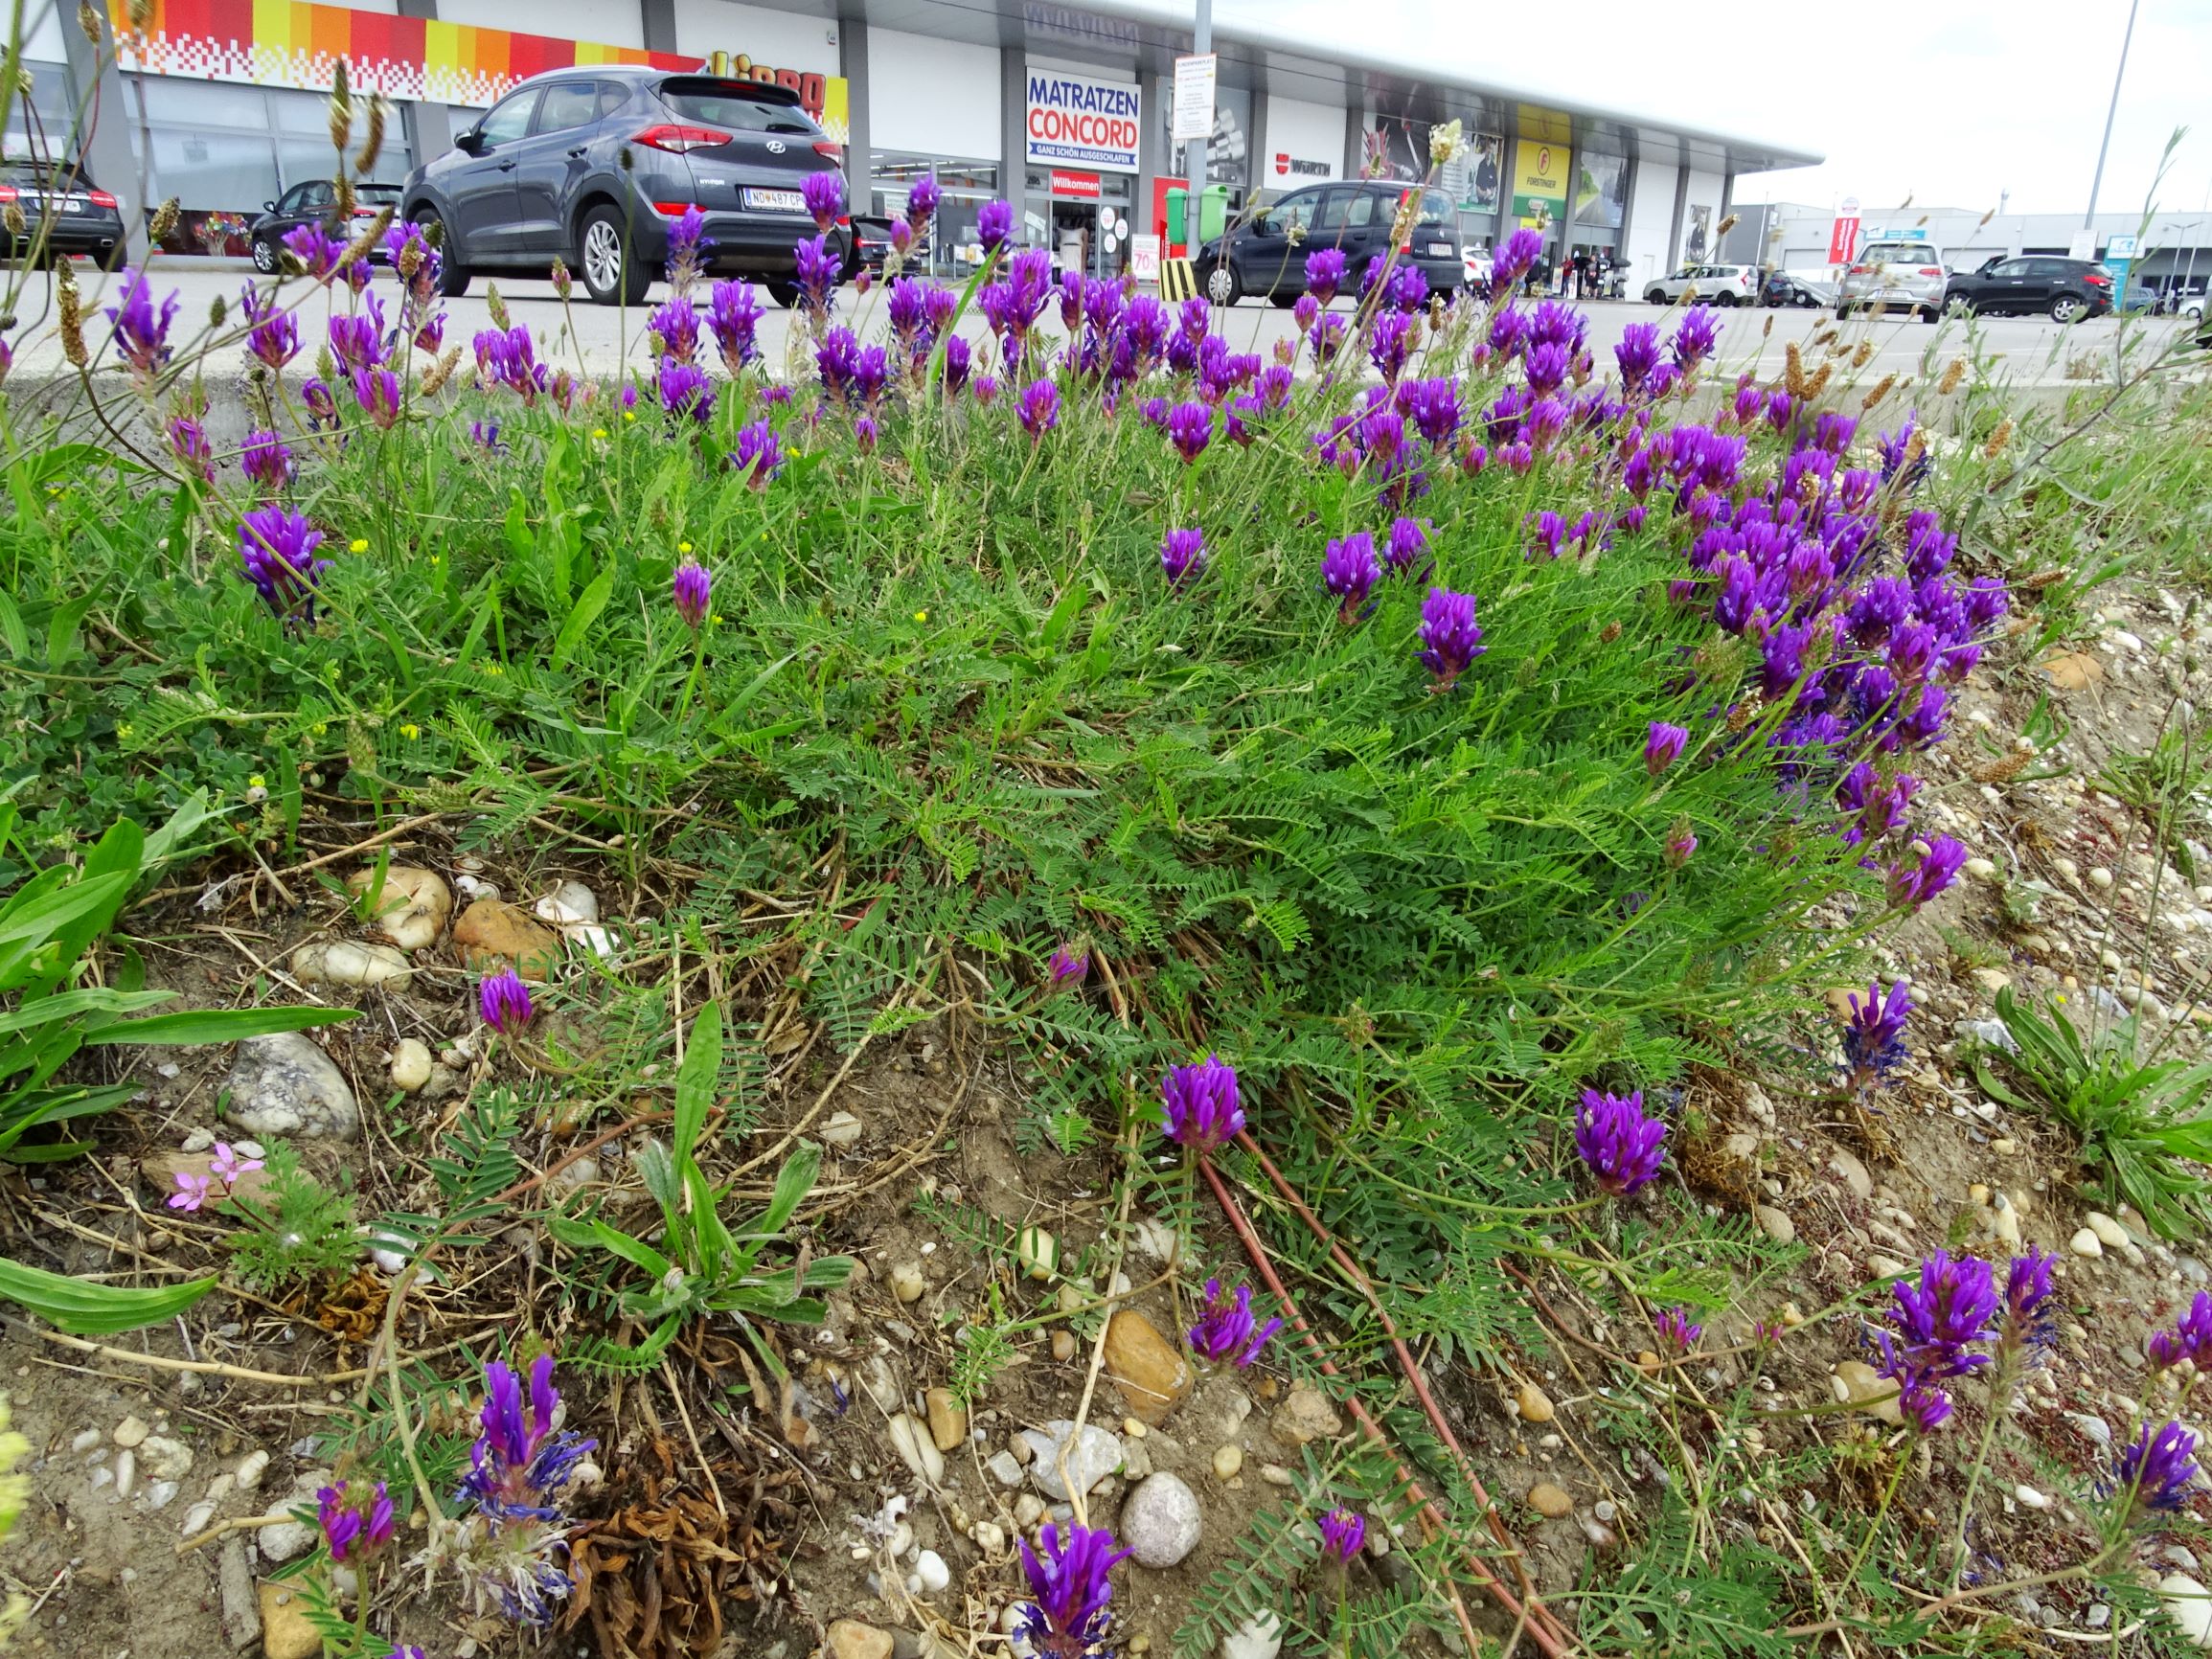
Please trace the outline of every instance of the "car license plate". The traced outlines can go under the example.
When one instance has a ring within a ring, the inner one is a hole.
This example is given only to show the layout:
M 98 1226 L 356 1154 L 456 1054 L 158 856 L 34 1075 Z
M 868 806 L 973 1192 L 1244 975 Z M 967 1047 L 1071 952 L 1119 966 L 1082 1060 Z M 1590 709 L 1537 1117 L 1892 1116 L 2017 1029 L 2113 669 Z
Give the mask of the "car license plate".
M 1429 257 L 1446 258 L 1452 256 L 1453 249 L 1450 243 L 1440 241 L 1433 241 L 1427 244 L 1427 253 Z
M 88 205 L 87 198 L 80 195 L 70 195 L 58 199 L 61 212 L 69 214 L 81 213 Z
M 795 191 L 747 188 L 743 193 L 743 203 L 748 210 L 800 214 L 808 212 L 802 193 Z

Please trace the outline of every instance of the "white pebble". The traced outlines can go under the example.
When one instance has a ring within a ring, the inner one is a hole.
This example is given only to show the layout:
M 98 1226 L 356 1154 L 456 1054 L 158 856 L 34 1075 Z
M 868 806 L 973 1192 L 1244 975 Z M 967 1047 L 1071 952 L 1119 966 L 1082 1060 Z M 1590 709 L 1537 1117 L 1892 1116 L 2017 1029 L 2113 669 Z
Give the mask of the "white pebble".
M 236 1488 L 240 1490 L 250 1490 L 259 1487 L 271 1460 L 266 1450 L 256 1450 L 241 1460 L 233 1476 Z
M 2091 884 L 2101 889 L 2110 889 L 2113 879 L 2112 874 L 2109 869 L 2102 867 L 2092 867 L 2087 874 Z
M 2048 1495 L 2026 1484 L 2016 1485 L 2014 1495 L 2020 1504 L 2033 1510 L 2041 1511 L 2050 1508 L 2053 1500 Z
M 2096 1233 L 2088 1227 L 2083 1227 L 2069 1240 L 2069 1247 L 2075 1254 L 2088 1258 L 2098 1258 L 2103 1254 L 2103 1246 Z
M 126 1446 L 118 1455 L 113 1472 L 118 1500 L 129 1498 L 135 1485 L 136 1469 L 136 1452 Z
M 915 1577 L 919 1579 L 923 1593 L 934 1594 L 945 1590 L 950 1584 L 950 1574 L 947 1565 L 937 1552 L 924 1549 L 917 1557 L 915 1563 Z

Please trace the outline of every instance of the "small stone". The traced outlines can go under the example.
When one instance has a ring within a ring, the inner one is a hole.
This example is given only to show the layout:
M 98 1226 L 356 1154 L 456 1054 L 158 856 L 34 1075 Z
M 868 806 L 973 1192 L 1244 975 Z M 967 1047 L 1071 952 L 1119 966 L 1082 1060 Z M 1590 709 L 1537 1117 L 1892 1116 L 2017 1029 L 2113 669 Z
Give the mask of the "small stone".
M 1236 1630 L 1222 1637 L 1220 1648 L 1220 1659 L 1276 1659 L 1284 1642 L 1284 1628 L 1280 1616 L 1267 1608 L 1249 1616 Z
M 968 1412 L 959 1403 L 949 1389 L 940 1386 L 926 1390 L 924 1400 L 930 1435 L 938 1450 L 950 1453 L 965 1442 L 968 1432 Z
M 1293 1385 L 1282 1404 L 1270 1416 L 1270 1429 L 1277 1441 L 1287 1445 L 1303 1446 L 1315 1439 L 1333 1439 L 1343 1431 L 1342 1420 L 1326 1396 L 1311 1385 L 1302 1382 Z
M 1992 993 L 2007 989 L 2011 983 L 2010 975 L 1998 969 L 1991 967 L 1982 967 L 1973 970 L 1973 978 L 1978 986 Z
M 987 1557 L 996 1556 L 1008 1546 L 1005 1530 L 993 1521 L 979 1521 L 970 1532 L 971 1538 Z
M 2025 1484 L 2016 1485 L 2014 1494 L 2018 1503 L 2032 1510 L 2042 1511 L 2050 1508 L 2053 1501 L 2050 1496 Z
M 2087 878 L 2092 885 L 2102 890 L 2109 889 L 2113 881 L 2112 872 L 2103 867 L 2093 867 L 2087 872 Z
M 1794 1224 L 1788 1215 L 1773 1206 L 1761 1204 L 1754 1207 L 1754 1219 L 1762 1231 L 1774 1242 L 1785 1244 L 1792 1243 L 1796 1237 Z
M 2124 1250 L 2132 1241 L 2126 1229 L 2109 1216 L 2094 1211 L 2087 1213 L 2085 1219 L 2088 1228 L 2107 1248 Z
M 1857 1404 L 1883 1422 L 1898 1426 L 1903 1420 L 1898 1401 L 1899 1385 L 1893 1380 L 1880 1376 L 1871 1365 L 1859 1360 L 1846 1360 L 1836 1363 L 1831 1375 L 1832 1390 L 1838 1402 Z
M 603 1177 L 603 1169 L 597 1156 L 587 1153 L 566 1162 L 544 1179 L 544 1190 L 549 1196 L 559 1200 L 572 1195 L 599 1183 Z
M 1068 1444 L 1076 1427 L 1071 1420 L 1055 1420 L 1040 1429 L 1023 1429 L 1020 1436 L 1033 1453 L 1031 1476 L 1041 1492 L 1055 1501 L 1068 1502 L 1073 1489 L 1087 1493 L 1124 1466 L 1125 1454 L 1120 1438 L 1094 1424 L 1083 1424 L 1080 1438 Z M 1064 1451 L 1067 1467 L 1065 1481 L 1060 1467 Z
M 2103 1245 L 2095 1231 L 2087 1226 L 2076 1232 L 2069 1241 L 2069 1247 L 2075 1254 L 2087 1258 L 2098 1258 L 2103 1254 Z
M 599 901 L 590 888 L 581 881 L 569 880 L 561 883 L 548 896 L 537 900 L 533 909 L 540 920 L 562 928 L 597 922 L 602 919 Z
M 1295 1476 L 1292 1471 L 1284 1466 L 1269 1463 L 1263 1465 L 1260 1470 L 1261 1478 L 1266 1484 L 1282 1488 L 1288 1488 L 1295 1484 Z
M 368 988 L 388 986 L 395 989 L 404 988 L 414 971 L 402 950 L 389 943 L 336 940 L 308 943 L 293 954 L 289 966 L 302 983 Z
M 1188 1484 L 1174 1474 L 1162 1471 L 1149 1475 L 1132 1488 L 1121 1511 L 1121 1540 L 1141 1566 L 1162 1570 L 1178 1565 L 1197 1546 L 1202 1534 L 1202 1515 L 1198 1499 Z
M 1965 873 L 1977 879 L 1986 881 L 1995 879 L 1997 874 L 1996 867 L 1991 860 L 1981 857 L 1974 857 L 1967 860 L 1964 866 Z
M 2018 1209 L 2008 1195 L 2000 1193 L 1993 1199 L 1993 1230 L 2000 1242 L 2016 1249 L 2023 1242 Z
M 437 943 L 453 909 L 453 895 L 445 880 L 434 872 L 419 867 L 390 864 L 379 874 L 374 867 L 355 872 L 347 881 L 348 891 L 365 902 L 374 888 L 376 911 L 370 918 L 399 950 L 413 952 Z
M 138 1463 L 148 1478 L 159 1481 L 180 1481 L 192 1468 L 194 1458 L 194 1450 L 182 1442 L 164 1436 L 148 1436 L 138 1448 Z
M 114 1465 L 113 1477 L 118 1500 L 127 1499 L 134 1489 L 137 1471 L 137 1451 L 126 1447 L 119 1453 Z
M 1015 1500 L 1014 1514 L 1017 1526 L 1024 1530 L 1034 1527 L 1045 1516 L 1047 1510 L 1044 1500 L 1036 1493 L 1023 1492 Z
M 2212 1648 L 2212 1594 L 2197 1579 L 2176 1571 L 2158 1580 L 2158 1591 L 2167 1611 L 2186 1641 L 2200 1648 Z
M 1073 1333 L 1064 1329 L 1055 1329 L 1051 1339 L 1051 1352 L 1056 1361 L 1064 1363 L 1073 1359 L 1077 1350 L 1077 1343 Z
M 1854 1195 L 1861 1200 L 1871 1199 L 1873 1188 L 1871 1177 L 1862 1161 L 1855 1154 L 1843 1148 L 1836 1148 L 1830 1155 L 1829 1166 L 1839 1173 Z
M 833 1622 L 826 1631 L 829 1659 L 893 1659 L 893 1639 L 889 1633 L 855 1620 L 844 1619 Z
M 213 1128 L 197 1127 L 188 1133 L 182 1145 L 182 1150 L 187 1153 L 205 1152 L 213 1148 L 217 1137 Z
M 188 1539 L 207 1528 L 214 1518 L 217 1506 L 215 1502 L 204 1500 L 194 1505 L 184 1512 L 179 1534 Z
M 906 1412 L 889 1418 L 887 1430 L 893 1448 L 913 1472 L 933 1487 L 941 1483 L 945 1472 L 944 1459 L 924 1422 Z
M 258 1592 L 264 1659 L 313 1659 L 323 1651 L 322 1636 L 307 1616 L 305 1601 L 295 1584 L 262 1581 Z
M 1985 1183 L 1976 1182 L 1970 1185 L 1968 1195 L 1971 1204 L 1977 1208 L 1985 1208 L 1989 1205 L 1992 1194 L 1991 1190 Z
M 944 1590 L 950 1584 L 950 1574 L 947 1564 L 936 1551 L 924 1549 L 915 1557 L 914 1570 L 924 1594 L 934 1594 Z
M 985 1467 L 1001 1485 L 1011 1489 L 1020 1486 L 1023 1479 L 1022 1466 L 1010 1451 L 1001 1448 L 985 1461 Z
M 1573 1511 L 1574 1504 L 1571 1495 L 1555 1484 L 1545 1482 L 1535 1485 L 1527 1494 L 1529 1505 L 1546 1518 L 1557 1519 L 1565 1517 Z
M 1534 1423 L 1551 1422 L 1556 1418 L 1556 1407 L 1541 1387 L 1533 1380 L 1526 1380 L 1519 1385 L 1515 1401 L 1517 1414 L 1522 1420 Z
M 537 983 L 549 979 L 559 959 L 559 936 L 517 907 L 493 898 L 479 898 L 463 911 L 453 929 L 452 942 L 467 966 L 477 972 L 511 966 L 521 978 Z
M 241 1039 L 224 1086 L 230 1093 L 229 1119 L 234 1125 L 256 1136 L 321 1138 L 349 1143 L 359 1137 L 360 1110 L 350 1086 L 334 1063 L 304 1033 L 292 1032 Z
M 219 1545 L 217 1578 L 220 1602 L 220 1621 L 223 1636 L 232 1652 L 241 1651 L 262 1640 L 262 1628 L 256 1589 L 244 1536 L 234 1533 Z
M 432 1074 L 433 1057 L 427 1046 L 417 1038 L 400 1038 L 392 1049 L 389 1065 L 390 1078 L 394 1087 L 405 1093 L 416 1093 L 428 1082 Z
M 860 1119 L 848 1111 L 833 1113 L 818 1129 L 819 1137 L 826 1146 L 841 1150 L 850 1148 L 860 1140 L 864 1126 Z
M 1021 1229 L 1016 1236 L 1016 1257 L 1030 1280 L 1040 1283 L 1048 1281 L 1057 1270 L 1059 1259 L 1059 1244 L 1053 1234 L 1042 1227 L 1029 1226 Z
M 1193 1372 L 1182 1352 L 1164 1338 L 1143 1314 L 1126 1307 L 1113 1315 L 1106 1327 L 1103 1355 L 1106 1374 L 1113 1381 L 1129 1411 L 1153 1426 L 1162 1422 L 1196 1386 Z
M 131 1448 L 139 1446 L 148 1439 L 150 1431 L 145 1421 L 133 1414 L 123 1419 L 113 1431 L 111 1438 L 117 1447 Z
M 1995 1139 L 1991 1144 L 1992 1151 L 2000 1156 L 2010 1156 L 2017 1155 L 2018 1148 L 2017 1141 L 2010 1137 Z
M 1234 1479 L 1240 1474 L 1243 1464 L 1244 1456 L 1243 1449 L 1234 1443 L 1227 1443 L 1218 1448 L 1212 1457 L 1212 1467 L 1217 1478 L 1224 1482 Z
M 911 1304 L 919 1300 L 927 1285 L 919 1263 L 908 1261 L 894 1265 L 889 1276 L 891 1286 L 898 1301 L 902 1304 Z

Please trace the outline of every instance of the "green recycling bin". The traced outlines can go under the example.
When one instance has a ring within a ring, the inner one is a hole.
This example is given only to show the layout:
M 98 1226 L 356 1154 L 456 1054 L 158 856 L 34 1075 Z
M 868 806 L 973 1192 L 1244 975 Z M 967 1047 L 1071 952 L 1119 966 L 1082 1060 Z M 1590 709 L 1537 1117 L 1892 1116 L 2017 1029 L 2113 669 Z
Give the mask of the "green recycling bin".
M 1187 188 L 1174 187 L 1165 192 L 1167 240 L 1174 245 L 1186 243 L 1185 226 L 1188 198 Z
M 1199 233 L 1201 241 L 1210 241 L 1222 236 L 1227 221 L 1229 188 L 1224 185 L 1208 185 L 1202 192 L 1199 212 Z

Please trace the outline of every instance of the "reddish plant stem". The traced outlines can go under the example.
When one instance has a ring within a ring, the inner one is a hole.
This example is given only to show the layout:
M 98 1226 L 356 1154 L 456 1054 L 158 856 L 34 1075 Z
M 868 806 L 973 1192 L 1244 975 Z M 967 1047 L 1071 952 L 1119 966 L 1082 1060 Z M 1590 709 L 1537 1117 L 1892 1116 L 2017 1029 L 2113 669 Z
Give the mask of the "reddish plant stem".
M 1264 1242 L 1208 1159 L 1201 1155 L 1196 1162 L 1247 1254 L 1276 1299 L 1291 1328 L 1300 1335 L 1323 1375 L 1341 1375 L 1275 1270 Z M 1399 1479 L 1431 1535 L 1449 1532 L 1442 1513 L 1414 1478 L 1408 1466 L 1358 1398 L 1347 1395 L 1345 1402 L 1369 1441 L 1392 1459 Z M 1477 1582 L 1512 1616 L 1527 1624 L 1532 1635 L 1550 1659 L 1562 1659 L 1566 1648 L 1547 1625 L 1527 1621 L 1520 1602 L 1481 1558 L 1469 1549 L 1465 1559 Z M 1482 1650 L 1464 1603 L 1453 1590 L 1453 1607 L 1470 1655 Z
M 1451 1455 L 1461 1476 L 1482 1508 L 1491 1534 L 1508 1552 L 1522 1592 L 1529 1602 L 1531 1626 L 1564 1641 L 1565 1633 L 1539 1601 L 1527 1574 L 1517 1546 L 1507 1532 L 1496 1508 L 1427 1385 L 1424 1374 L 1363 1271 L 1317 1218 L 1248 1131 L 1239 1131 L 1238 1144 L 1258 1161 L 1271 1183 L 1370 1306 L 1388 1338 L 1399 1364 L 1429 1421 Z

